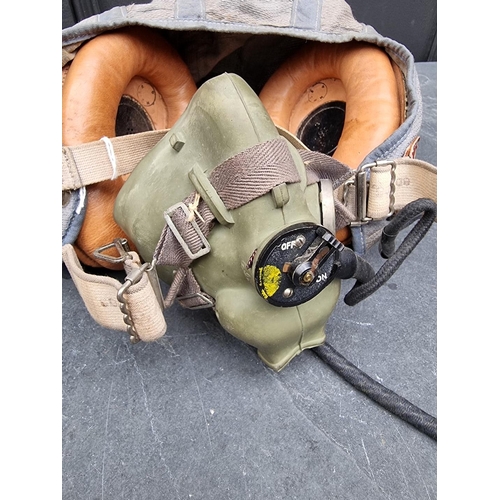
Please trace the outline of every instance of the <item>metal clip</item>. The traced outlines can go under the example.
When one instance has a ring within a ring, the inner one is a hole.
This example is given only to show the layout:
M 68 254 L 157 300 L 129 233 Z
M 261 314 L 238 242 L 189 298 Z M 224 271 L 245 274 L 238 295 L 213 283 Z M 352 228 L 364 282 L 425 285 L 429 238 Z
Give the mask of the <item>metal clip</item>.
M 113 240 L 113 242 L 102 246 L 93 251 L 93 255 L 97 258 L 105 261 L 111 263 L 122 263 L 126 260 L 132 258 L 130 254 L 130 248 L 128 242 L 125 238 L 117 238 Z M 102 253 L 106 250 L 108 250 L 112 248 L 116 248 L 119 254 L 119 257 L 115 257 Z
M 355 176 L 356 196 L 356 206 L 357 216 L 356 220 L 351 223 L 351 226 L 358 226 L 366 224 L 373 220 L 373 218 L 367 216 L 369 191 L 369 186 L 368 173 L 373 168 L 378 167 L 391 166 L 391 178 L 389 200 L 389 213 L 384 217 L 387 218 L 394 214 L 395 196 L 394 197 L 396 176 L 395 174 L 396 166 L 396 161 L 384 160 L 382 161 L 378 161 L 360 166 L 356 172 Z
M 153 258 L 149 268 L 146 269 L 147 274 L 152 287 L 158 302 L 162 310 L 166 309 L 162 293 L 160 282 L 157 271 L 156 266 L 156 260 L 157 259 Z
M 189 306 L 186 308 L 193 310 L 209 308 L 213 308 L 215 305 L 214 301 L 210 297 L 199 292 L 189 294 L 182 296 L 176 298 L 179 302 L 193 298 L 197 298 L 201 299 L 203 303 L 199 305 L 190 307 Z
M 117 299 L 120 305 L 120 310 L 123 315 L 123 320 L 127 327 L 127 332 L 130 336 L 130 340 L 133 344 L 137 343 L 141 340 L 138 334 L 132 319 L 125 294 L 131 286 L 139 282 L 145 272 L 148 273 L 148 277 L 156 297 L 162 309 L 164 308 L 164 303 L 162 295 L 161 288 L 156 270 L 156 261 L 154 258 L 151 263 L 146 262 L 139 267 L 131 270 L 125 278 L 124 282 L 117 293 Z M 116 238 L 113 242 L 98 248 L 93 253 L 94 257 L 113 263 L 122 263 L 132 258 L 127 240 L 124 238 Z M 112 248 L 118 249 L 119 257 L 114 257 L 104 254 L 103 252 Z
M 211 248 L 209 243 L 195 220 L 188 221 L 192 226 L 199 238 L 202 244 L 202 246 L 197 252 L 193 253 L 178 230 L 170 216 L 172 214 L 179 208 L 183 210 L 186 215 L 186 220 L 191 213 L 185 203 L 181 202 L 169 208 L 164 214 L 165 219 L 167 224 L 183 249 L 190 259 L 194 260 L 210 252 Z
M 135 328 L 130 312 L 127 301 L 124 295 L 131 286 L 139 282 L 145 272 L 149 270 L 150 266 L 150 263 L 144 263 L 141 267 L 133 270 L 126 276 L 124 284 L 120 288 L 117 293 L 117 299 L 120 304 L 120 311 L 122 312 L 124 321 L 127 326 L 127 331 L 130 336 L 130 341 L 134 344 L 141 340 Z

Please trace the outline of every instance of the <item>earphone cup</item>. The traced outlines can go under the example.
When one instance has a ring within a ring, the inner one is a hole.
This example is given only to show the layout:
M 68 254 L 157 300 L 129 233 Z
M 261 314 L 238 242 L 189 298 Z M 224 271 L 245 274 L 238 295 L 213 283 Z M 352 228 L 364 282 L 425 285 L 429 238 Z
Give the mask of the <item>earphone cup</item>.
M 311 85 L 300 97 L 293 109 L 288 124 L 288 129 L 311 150 L 318 151 L 333 156 L 339 142 L 343 129 L 345 117 L 346 93 L 342 82 L 336 78 L 326 78 Z
M 345 102 L 345 114 L 341 134 L 332 156 L 352 168 L 357 168 L 370 151 L 387 139 L 401 124 L 401 98 L 396 73 L 389 57 L 381 48 L 364 42 L 353 42 L 337 44 L 315 42 L 306 44 L 281 65 L 266 83 L 258 95 L 275 123 L 295 134 L 316 115 L 324 119 L 323 128 L 318 128 L 318 134 L 325 134 L 326 118 L 329 114 L 336 117 L 337 122 L 342 122 L 342 112 L 333 110 L 333 102 Z
M 63 70 L 62 123 L 62 145 L 77 145 L 107 137 L 137 133 L 149 130 L 170 128 L 180 116 L 196 91 L 196 86 L 187 67 L 173 47 L 156 31 L 143 27 L 131 27 L 99 35 L 82 46 L 69 66 Z M 86 187 L 86 214 L 74 247 L 81 262 L 90 266 L 118 269 L 122 266 L 95 259 L 93 251 L 117 238 L 127 237 L 113 219 L 113 208 L 116 197 L 127 177 L 123 177 L 94 184 Z
M 368 154 L 387 139 L 400 125 L 404 118 L 404 89 L 400 72 L 382 48 L 363 42 L 352 42 L 337 44 L 313 42 L 306 44 L 284 62 L 264 85 L 259 96 L 274 123 L 295 135 L 309 148 L 332 156 L 355 170 Z M 348 228 L 344 228 L 336 236 L 343 241 L 347 241 L 350 235 Z

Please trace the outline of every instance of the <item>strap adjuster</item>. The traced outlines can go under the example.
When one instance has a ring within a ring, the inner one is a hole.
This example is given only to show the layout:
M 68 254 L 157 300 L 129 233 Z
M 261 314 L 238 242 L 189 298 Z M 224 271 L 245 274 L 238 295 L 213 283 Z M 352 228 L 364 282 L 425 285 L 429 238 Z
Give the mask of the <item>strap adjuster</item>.
M 355 173 L 354 180 L 348 181 L 345 186 L 344 193 L 347 189 L 347 185 L 354 184 L 355 188 L 356 204 L 356 220 L 351 222 L 351 226 L 358 226 L 366 224 L 375 219 L 368 216 L 369 180 L 368 175 L 372 168 L 391 166 L 391 174 L 389 198 L 389 212 L 383 219 L 390 217 L 394 214 L 396 181 L 396 162 L 391 160 L 382 160 L 360 166 Z
M 132 258 L 130 254 L 130 248 L 128 242 L 125 238 L 116 238 L 110 243 L 102 246 L 94 250 L 93 254 L 95 258 L 103 260 L 107 262 L 115 264 L 122 263 L 126 260 Z M 118 251 L 119 256 L 115 257 L 104 253 L 105 251 L 110 249 L 114 249 Z
M 199 304 L 191 306 L 183 306 L 189 309 L 194 310 L 209 308 L 214 308 L 215 304 L 214 300 L 206 294 L 199 292 L 195 292 L 186 295 L 177 297 L 178 302 L 182 303 L 183 301 L 191 299 L 199 299 Z
M 211 247 L 207 239 L 204 235 L 199 226 L 194 218 L 188 222 L 188 218 L 191 214 L 191 212 L 184 202 L 180 202 L 170 207 L 164 214 L 165 219 L 168 226 L 179 243 L 191 260 L 194 260 L 202 256 L 207 254 L 211 251 Z M 199 238 L 202 245 L 200 249 L 193 253 L 175 225 L 174 221 L 172 220 L 171 216 L 177 209 L 181 209 L 186 215 L 186 221 L 191 224 L 193 229 Z

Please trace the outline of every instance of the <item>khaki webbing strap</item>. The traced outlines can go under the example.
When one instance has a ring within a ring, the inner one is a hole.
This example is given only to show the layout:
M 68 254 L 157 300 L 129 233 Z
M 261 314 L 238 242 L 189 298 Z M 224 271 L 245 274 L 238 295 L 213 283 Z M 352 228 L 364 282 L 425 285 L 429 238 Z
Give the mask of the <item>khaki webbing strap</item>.
M 74 190 L 92 184 L 130 173 L 151 149 L 164 137 L 168 130 L 156 130 L 112 138 L 104 138 L 100 140 L 74 146 L 63 146 L 62 151 L 62 190 Z
M 387 218 L 392 209 L 398 211 L 411 202 L 421 198 L 429 198 L 437 203 L 437 168 L 427 162 L 407 157 L 403 157 L 390 162 L 383 161 L 369 169 L 369 183 L 366 213 L 367 219 L 380 220 Z M 338 189 L 336 195 L 344 204 L 349 211 L 357 214 L 356 183 L 347 183 L 345 191 Z M 391 207 L 391 190 L 394 198 Z
M 394 209 L 398 211 L 411 202 L 421 198 L 429 198 L 437 203 L 437 168 L 423 161 L 405 157 L 396 160 L 395 196 Z M 377 167 L 372 169 L 370 179 L 370 192 L 367 215 L 374 219 L 382 218 L 388 213 L 391 179 L 391 166 Z M 377 193 L 374 197 L 372 193 Z
M 68 244 L 62 247 L 62 258 L 90 314 L 97 323 L 106 328 L 114 330 L 129 332 L 132 325 L 139 340 L 150 342 L 158 339 L 165 334 L 167 327 L 162 308 L 159 303 L 147 272 L 143 273 L 139 280 L 129 286 L 123 296 L 126 301 L 128 312 L 125 316 L 121 309 L 117 296 L 124 284 L 108 276 L 95 275 L 86 273 L 83 269 L 72 246 Z M 138 255 L 134 252 L 129 252 L 132 258 L 124 261 L 124 268 L 128 275 L 140 269 L 141 265 Z
M 151 149 L 164 137 L 168 130 L 146 132 L 97 141 L 76 146 L 67 146 L 62 148 L 62 190 L 72 190 L 130 173 Z M 437 168 L 421 160 L 404 157 L 394 160 L 396 178 L 393 183 L 395 200 L 393 208 L 397 211 L 410 202 L 423 197 L 437 201 Z M 385 218 L 389 213 L 391 185 L 391 166 L 376 166 L 370 169 L 370 184 L 367 208 L 367 217 L 376 220 Z M 298 149 L 308 169 L 308 183 L 319 178 L 329 178 L 338 182 L 339 179 L 345 180 L 345 173 L 337 170 L 333 161 L 318 164 L 318 158 L 322 154 Z M 338 188 L 336 192 L 337 200 L 341 201 L 349 212 L 356 213 L 356 190 L 354 185 L 348 183 L 346 188 Z M 317 163 L 319 168 L 307 163 Z M 111 143 L 112 151 L 108 150 Z M 343 164 L 337 162 L 339 167 Z

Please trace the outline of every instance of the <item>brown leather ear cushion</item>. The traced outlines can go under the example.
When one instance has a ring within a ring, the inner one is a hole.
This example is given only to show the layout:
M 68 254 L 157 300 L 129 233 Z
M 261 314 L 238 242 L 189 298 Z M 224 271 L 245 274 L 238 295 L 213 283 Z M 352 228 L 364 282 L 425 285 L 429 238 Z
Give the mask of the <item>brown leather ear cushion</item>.
M 157 32 L 145 27 L 129 27 L 96 36 L 80 48 L 65 76 L 62 94 L 62 145 L 76 145 L 100 139 L 104 136 L 114 138 L 118 107 L 123 95 L 128 93 L 147 110 L 154 128 L 170 128 L 184 111 L 196 90 L 196 85 L 187 67 L 175 49 Z M 82 263 L 96 267 L 121 268 L 93 258 L 94 249 L 111 242 L 117 237 L 126 237 L 113 218 L 113 210 L 115 199 L 125 180 L 125 176 L 114 180 L 105 181 L 87 187 L 87 207 L 85 219 L 75 245 L 75 250 Z M 154 101 L 157 107 L 150 108 Z M 154 93 L 154 100 L 148 93 Z
M 338 44 L 309 42 L 282 64 L 266 83 L 259 96 L 274 123 L 296 134 L 300 124 L 314 109 L 328 101 L 345 100 L 345 119 L 341 135 L 333 157 L 355 170 L 369 153 L 386 139 L 401 125 L 403 113 L 401 99 L 401 91 L 397 73 L 384 50 L 372 44 L 361 42 L 353 42 Z M 343 240 L 349 237 L 349 232 L 344 230 L 340 235 Z M 327 86 L 327 90 L 323 89 L 321 85 Z
M 303 95 L 316 84 L 326 79 L 336 79 L 340 81 L 345 92 L 346 110 L 344 128 L 337 148 L 333 156 L 353 169 L 357 168 L 367 154 L 391 135 L 401 123 L 401 113 L 397 81 L 390 59 L 381 48 L 364 42 L 352 42 L 340 44 L 333 44 L 312 42 L 306 44 L 277 70 L 264 86 L 260 94 L 260 98 L 275 123 L 292 132 L 297 130 L 290 130 L 292 115 L 297 122 L 296 108 Z

